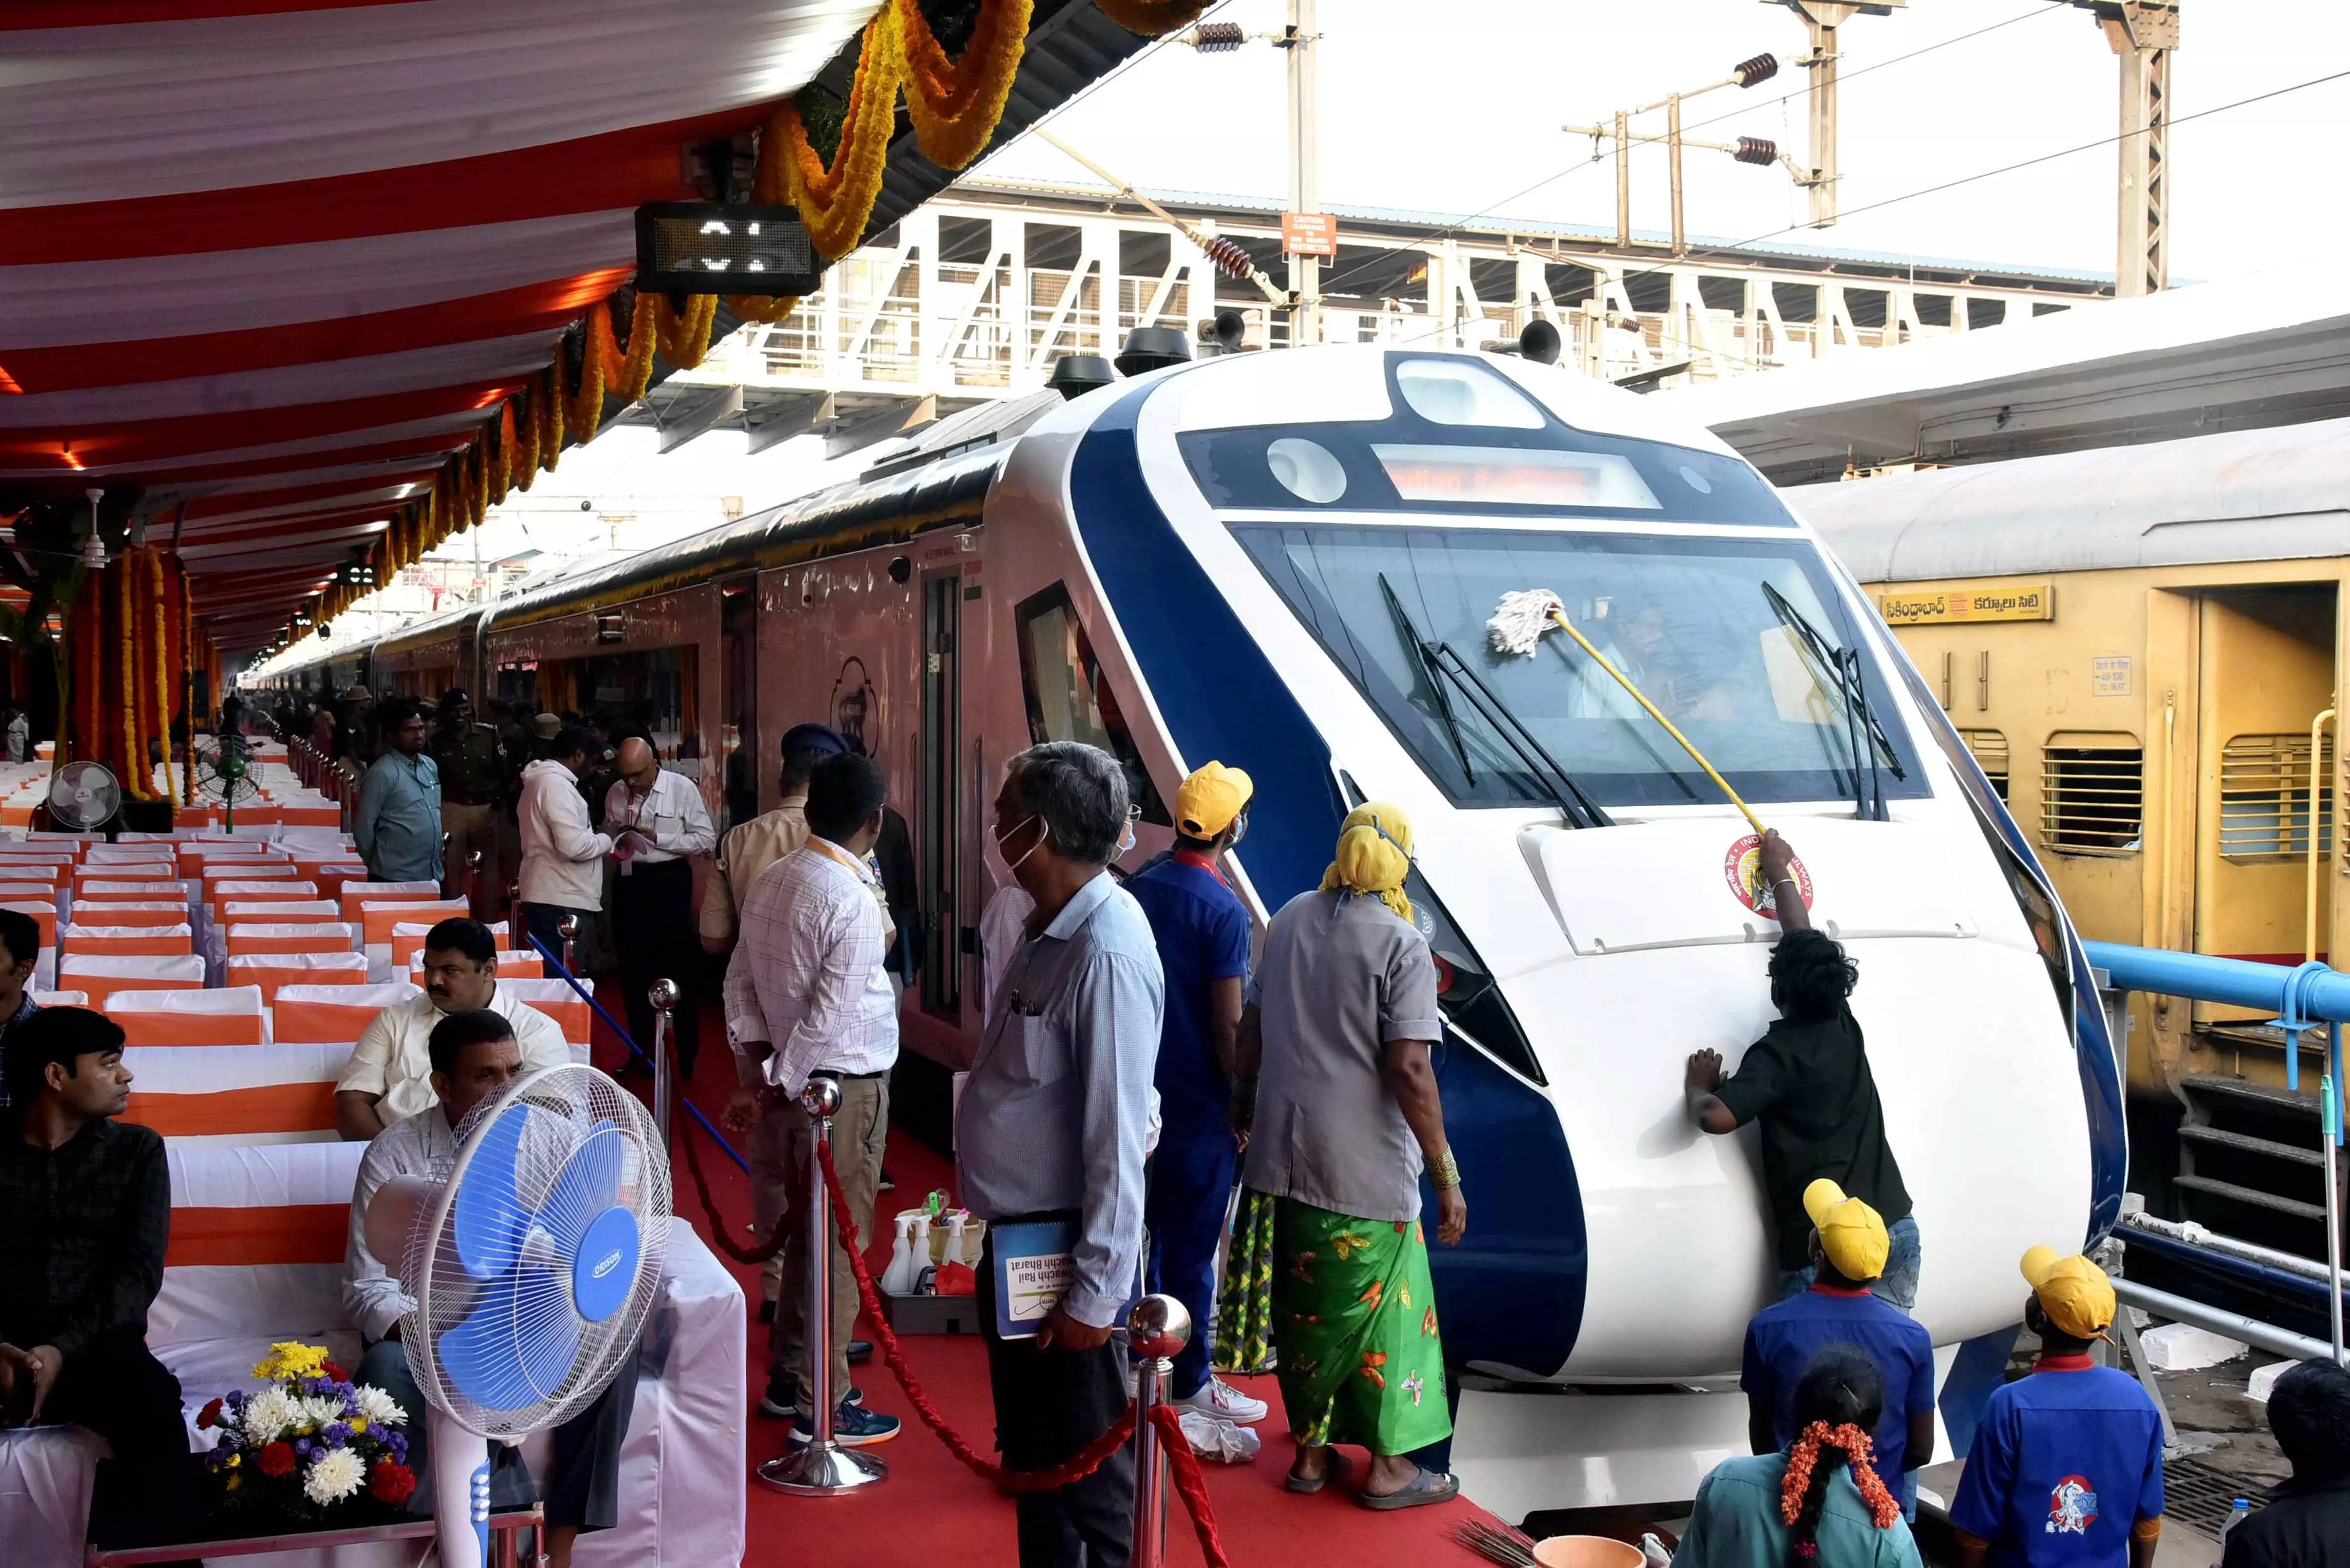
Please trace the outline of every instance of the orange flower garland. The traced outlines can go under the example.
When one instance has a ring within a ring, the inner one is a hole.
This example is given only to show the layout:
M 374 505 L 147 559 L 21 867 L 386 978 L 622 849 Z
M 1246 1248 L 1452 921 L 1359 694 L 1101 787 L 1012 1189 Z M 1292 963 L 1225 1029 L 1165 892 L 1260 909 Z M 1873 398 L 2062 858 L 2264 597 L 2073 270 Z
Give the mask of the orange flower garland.
M 962 169 L 983 151 L 992 139 L 1023 56 L 1034 0 L 992 0 L 982 7 L 968 44 L 960 60 L 949 60 L 916 0 L 896 0 L 905 60 L 905 99 L 918 144 L 924 155 L 945 170 Z
M 169 736 L 172 714 L 169 622 L 165 587 L 165 572 L 161 551 L 149 551 L 145 565 L 152 586 L 150 670 L 156 720 L 153 735 L 161 742 L 166 795 L 176 807 L 180 803 L 177 780 L 170 766 L 172 761 Z
M 894 130 L 896 99 L 905 67 L 899 15 L 896 5 L 884 5 L 868 23 L 834 161 L 829 169 L 810 143 L 795 101 L 788 100 L 777 108 L 764 134 L 754 199 L 766 202 L 788 202 L 798 208 L 818 254 L 829 261 L 846 254 L 860 241 L 886 172 L 888 146 Z
M 1858 1426 L 1847 1423 L 1831 1428 L 1824 1420 L 1809 1423 L 1792 1448 L 1782 1484 L 1781 1511 L 1783 1521 L 1792 1527 L 1798 1522 L 1823 1446 L 1842 1449 L 1863 1501 L 1877 1528 L 1887 1529 L 1900 1517 L 1900 1504 L 1893 1498 L 1873 1468 L 1874 1438 Z

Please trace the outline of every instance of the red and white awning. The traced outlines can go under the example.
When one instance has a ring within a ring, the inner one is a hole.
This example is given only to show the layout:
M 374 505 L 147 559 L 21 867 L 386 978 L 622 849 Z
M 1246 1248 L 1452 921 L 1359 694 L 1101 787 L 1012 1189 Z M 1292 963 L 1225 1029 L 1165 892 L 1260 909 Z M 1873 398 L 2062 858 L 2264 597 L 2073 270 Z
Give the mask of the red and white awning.
M 681 199 L 681 151 L 687 143 L 748 130 L 851 41 L 879 0 L 13 0 L 0 17 L 0 483 L 142 485 L 151 526 L 174 525 L 203 617 L 229 648 L 257 644 L 387 520 L 527 377 L 545 368 L 562 329 L 625 280 L 633 265 L 632 210 L 642 202 Z

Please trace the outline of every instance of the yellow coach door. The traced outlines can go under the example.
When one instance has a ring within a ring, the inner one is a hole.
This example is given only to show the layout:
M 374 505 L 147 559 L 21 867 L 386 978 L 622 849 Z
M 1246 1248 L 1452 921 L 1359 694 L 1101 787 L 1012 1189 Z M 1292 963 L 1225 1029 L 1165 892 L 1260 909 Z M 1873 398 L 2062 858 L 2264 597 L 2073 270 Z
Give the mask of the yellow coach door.
M 2332 743 L 2330 732 L 2323 742 L 2313 810 L 2311 728 L 2313 718 L 2334 703 L 2335 591 L 2330 585 L 2205 590 L 2200 597 L 2194 946 L 2199 952 L 2287 964 L 2300 963 L 2311 937 L 2304 910 L 2306 865 L 2312 831 L 2318 835 L 2321 857 L 2331 855 Z M 2234 1036 L 2231 1022 L 2253 1016 L 2243 1010 L 2198 1004 L 2196 1023 Z M 2330 899 L 2321 899 L 2314 944 L 2320 958 L 2329 951 Z

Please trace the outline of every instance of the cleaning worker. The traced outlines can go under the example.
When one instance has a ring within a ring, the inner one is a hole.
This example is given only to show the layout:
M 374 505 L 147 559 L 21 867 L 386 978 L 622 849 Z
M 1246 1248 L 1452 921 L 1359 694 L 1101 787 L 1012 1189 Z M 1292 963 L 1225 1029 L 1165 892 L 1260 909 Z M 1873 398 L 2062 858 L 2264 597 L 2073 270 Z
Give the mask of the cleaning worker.
M 1745 1340 L 1740 1385 L 1749 1399 L 1750 1444 L 1757 1456 L 1782 1451 L 1800 1435 L 1794 1413 L 1794 1389 L 1819 1353 L 1830 1345 L 1846 1345 L 1870 1359 L 1880 1374 L 1884 1390 L 1879 1418 L 1872 1429 L 1876 1467 L 1902 1502 L 1905 1518 L 1915 1521 L 1916 1471 L 1933 1459 L 1935 1366 L 1931 1335 L 1924 1326 L 1871 1293 L 1890 1252 L 1887 1227 L 1875 1210 L 1824 1178 L 1812 1183 L 1803 1197 L 1812 1225 L 1808 1244 L 1816 1276 L 1808 1291 L 1767 1306 L 1750 1322 Z
M 1175 1361 L 1173 1403 L 1240 1426 L 1265 1419 L 1270 1407 L 1211 1375 L 1210 1364 L 1215 1303 L 1215 1272 L 1240 1158 L 1230 1111 L 1252 932 L 1251 916 L 1217 862 L 1245 833 L 1253 784 L 1246 773 L 1211 760 L 1185 779 L 1176 794 L 1174 849 L 1129 878 L 1125 886 L 1150 923 L 1164 975 L 1165 1001 L 1155 1076 L 1163 1127 L 1150 1170 L 1146 1209 L 1149 1290 L 1170 1293 L 1190 1311 L 1195 1332 Z
M 2156 1405 L 2134 1377 L 2097 1365 L 2089 1352 L 2115 1317 L 2116 1296 L 2105 1272 L 2084 1256 L 2061 1256 L 2043 1243 L 2024 1253 L 2021 1269 L 2033 1292 L 2025 1305 L 2024 1324 L 2042 1343 L 2034 1373 L 1995 1391 L 1977 1428 L 1950 1519 L 1958 1534 L 1961 1568 L 1981 1568 L 1987 1560 L 2004 1568 L 2153 1568 L 2165 1505 L 2162 1422 Z

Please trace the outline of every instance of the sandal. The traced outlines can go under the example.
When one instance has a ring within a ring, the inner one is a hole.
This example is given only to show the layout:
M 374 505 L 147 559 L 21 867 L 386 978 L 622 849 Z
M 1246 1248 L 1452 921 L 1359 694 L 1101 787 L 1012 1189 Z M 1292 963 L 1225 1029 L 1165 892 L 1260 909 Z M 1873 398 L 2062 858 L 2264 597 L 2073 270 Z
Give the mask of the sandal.
M 1351 1462 L 1347 1456 L 1333 1448 L 1326 1454 L 1322 1475 L 1310 1479 L 1298 1474 L 1294 1465 L 1284 1480 L 1285 1490 L 1290 1492 L 1304 1495 L 1316 1494 L 1334 1480 L 1344 1480 L 1351 1469 Z
M 1394 1492 L 1379 1495 L 1365 1492 L 1357 1494 L 1357 1501 L 1365 1508 L 1378 1511 L 1392 1511 L 1444 1502 L 1457 1496 L 1460 1489 L 1457 1478 L 1449 1474 L 1439 1474 L 1421 1468 L 1409 1481 Z

